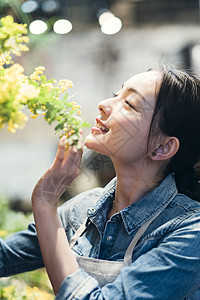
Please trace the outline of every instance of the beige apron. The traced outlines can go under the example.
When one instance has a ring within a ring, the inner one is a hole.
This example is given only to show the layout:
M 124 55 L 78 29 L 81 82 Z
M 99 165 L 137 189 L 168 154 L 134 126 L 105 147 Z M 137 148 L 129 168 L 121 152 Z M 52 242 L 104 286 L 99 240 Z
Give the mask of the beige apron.
M 164 210 L 161 210 L 148 221 L 141 226 L 132 240 L 127 249 L 124 257 L 123 261 L 112 261 L 104 260 L 81 256 L 76 253 L 75 252 L 76 258 L 80 268 L 84 269 L 86 273 L 94 278 L 98 281 L 100 287 L 101 287 L 109 283 L 113 282 L 120 273 L 122 266 L 129 266 L 132 262 L 132 254 L 135 246 L 140 238 L 154 219 Z M 73 236 L 70 242 L 71 249 L 86 228 L 84 222 L 78 229 Z

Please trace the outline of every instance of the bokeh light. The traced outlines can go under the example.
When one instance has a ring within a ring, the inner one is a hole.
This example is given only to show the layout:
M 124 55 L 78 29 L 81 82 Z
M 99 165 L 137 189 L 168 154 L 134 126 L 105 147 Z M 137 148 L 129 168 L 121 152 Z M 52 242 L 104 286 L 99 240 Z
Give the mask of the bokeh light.
M 65 34 L 69 33 L 72 29 L 72 25 L 71 22 L 67 21 L 69 20 L 64 19 L 60 19 L 58 20 L 54 23 L 53 28 L 55 32 L 55 33 L 60 34 Z
M 25 2 L 21 5 L 21 9 L 23 13 L 31 13 L 38 9 L 38 2 L 34 0 L 29 0 Z
M 40 34 L 44 33 L 47 29 L 48 27 L 46 23 L 44 21 L 40 20 L 36 20 L 32 22 L 31 23 L 29 27 L 30 30 L 32 34 Z

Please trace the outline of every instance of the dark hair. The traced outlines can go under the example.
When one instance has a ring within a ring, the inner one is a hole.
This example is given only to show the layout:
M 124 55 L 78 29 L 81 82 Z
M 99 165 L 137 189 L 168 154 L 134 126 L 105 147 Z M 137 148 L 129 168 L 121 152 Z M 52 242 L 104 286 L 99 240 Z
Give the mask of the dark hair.
M 166 170 L 166 174 L 173 173 L 175 177 L 177 187 L 179 192 L 183 193 L 196 200 L 200 201 L 200 166 L 198 166 L 200 155 L 200 80 L 189 72 L 178 69 L 174 67 L 165 65 L 161 68 L 162 78 L 153 115 L 149 134 L 153 136 L 158 129 L 164 134 L 168 136 L 173 136 L 178 138 L 180 143 L 179 151 L 171 158 Z

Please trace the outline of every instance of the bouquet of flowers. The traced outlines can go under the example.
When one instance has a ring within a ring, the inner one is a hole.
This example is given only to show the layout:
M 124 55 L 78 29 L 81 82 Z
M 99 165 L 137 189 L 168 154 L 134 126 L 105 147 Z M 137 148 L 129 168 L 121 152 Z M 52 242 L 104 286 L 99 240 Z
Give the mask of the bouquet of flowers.
M 70 145 L 77 145 L 78 143 L 80 129 L 91 125 L 81 119 L 79 115 L 81 113 L 79 105 L 75 102 L 71 101 L 73 96 L 68 97 L 67 89 L 73 86 L 72 81 L 64 79 L 58 82 L 54 79 L 47 80 L 46 76 L 43 73 L 45 68 L 41 66 L 35 68 L 35 71 L 29 76 L 25 76 L 23 67 L 19 64 L 12 61 L 12 54 L 20 56 L 22 51 L 27 51 L 30 49 L 23 43 L 28 43 L 29 39 L 27 35 L 28 33 L 26 24 L 19 24 L 14 22 L 12 16 L 7 16 L 1 19 L 0 30 L 0 128 L 3 128 L 6 124 L 9 131 L 14 133 L 19 128 L 23 128 L 28 119 L 27 115 L 23 112 L 24 107 L 27 107 L 32 113 L 31 117 L 35 118 L 41 113 L 49 124 L 56 123 L 55 127 L 55 131 L 60 133 L 61 138 L 64 134 L 66 137 L 66 142 Z
M 54 299 L 53 295 L 50 294 L 45 291 L 40 290 L 39 288 L 35 287 L 32 288 L 25 285 L 21 287 L 19 287 L 16 285 L 9 285 L 11 286 L 4 287 L 0 287 L 0 299 L 5 300 L 14 300 L 12 299 L 21 300 L 21 299 L 28 300 L 52 300 Z

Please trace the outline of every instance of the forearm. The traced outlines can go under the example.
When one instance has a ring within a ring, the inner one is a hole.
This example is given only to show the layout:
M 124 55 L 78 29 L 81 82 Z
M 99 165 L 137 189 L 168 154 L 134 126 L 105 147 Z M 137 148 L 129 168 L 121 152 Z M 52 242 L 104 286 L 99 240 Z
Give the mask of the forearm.
M 40 247 L 42 254 L 44 262 L 46 268 L 54 290 L 55 294 L 57 294 L 59 290 L 61 284 L 66 277 L 74 272 L 78 269 L 78 265 L 74 256 L 69 246 L 65 231 L 61 224 L 59 217 L 57 213 L 57 208 L 53 206 L 48 205 L 42 205 L 36 202 L 35 204 L 33 201 L 33 210 Z
M 52 165 L 37 183 L 33 191 L 32 198 L 32 203 L 38 239 L 44 263 L 53 287 L 55 294 L 57 294 L 61 284 L 67 276 L 78 270 L 78 265 L 74 256 L 69 246 L 65 231 L 61 224 L 57 211 L 57 201 L 77 176 L 79 172 L 82 154 L 82 150 L 72 146 L 67 149 L 66 148 L 65 140 L 61 138 L 55 160 Z

